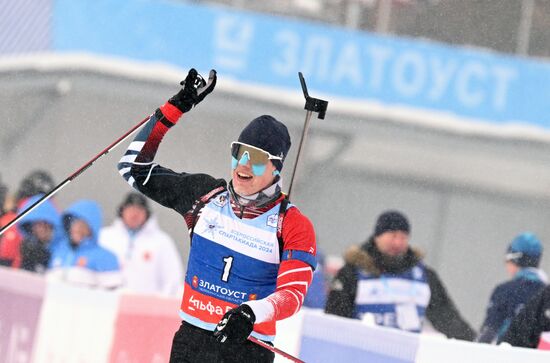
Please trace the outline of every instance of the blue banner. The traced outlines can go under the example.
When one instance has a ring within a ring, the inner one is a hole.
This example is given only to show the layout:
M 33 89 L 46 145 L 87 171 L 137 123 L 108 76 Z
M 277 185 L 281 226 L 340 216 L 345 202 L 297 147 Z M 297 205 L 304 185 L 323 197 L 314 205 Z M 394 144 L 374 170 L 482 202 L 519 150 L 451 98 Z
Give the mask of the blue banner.
M 193 66 L 202 70 L 217 69 L 221 77 L 235 78 L 241 81 L 297 90 L 297 71 L 304 72 L 311 90 L 340 97 L 380 102 L 386 105 L 448 112 L 461 117 L 487 120 L 495 123 L 518 122 L 550 127 L 550 64 L 492 53 L 462 49 L 425 42 L 401 39 L 348 30 L 323 24 L 303 22 L 280 17 L 269 16 L 222 7 L 192 5 L 169 1 L 135 0 L 54 0 L 54 49 L 64 51 L 83 51 L 148 61 L 160 61 L 186 68 Z
M 305 313 L 303 319 L 300 344 L 300 358 L 307 362 L 322 362 L 329 363 L 352 362 L 387 363 L 414 363 L 420 342 L 418 334 L 380 327 L 369 327 L 357 319 L 344 319 L 330 315 L 312 314 Z

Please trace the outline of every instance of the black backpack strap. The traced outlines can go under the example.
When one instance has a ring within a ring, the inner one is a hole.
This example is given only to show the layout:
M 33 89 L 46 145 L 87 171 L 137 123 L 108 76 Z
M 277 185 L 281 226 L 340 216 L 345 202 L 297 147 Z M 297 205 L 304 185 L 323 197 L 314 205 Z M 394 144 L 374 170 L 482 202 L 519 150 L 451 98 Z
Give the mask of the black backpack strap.
M 191 245 L 195 226 L 199 215 L 204 206 L 212 199 L 221 193 L 227 190 L 225 187 L 219 187 L 214 189 L 205 195 L 199 198 L 193 206 L 192 210 L 191 219 L 191 224 L 190 222 L 191 227 L 189 231 L 190 243 Z
M 280 256 L 280 260 L 282 260 L 283 251 L 284 243 L 282 236 L 282 230 L 284 218 L 286 214 L 287 209 L 289 202 L 288 196 L 286 194 L 280 204 L 278 219 L 277 224 L 277 236 L 279 247 Z

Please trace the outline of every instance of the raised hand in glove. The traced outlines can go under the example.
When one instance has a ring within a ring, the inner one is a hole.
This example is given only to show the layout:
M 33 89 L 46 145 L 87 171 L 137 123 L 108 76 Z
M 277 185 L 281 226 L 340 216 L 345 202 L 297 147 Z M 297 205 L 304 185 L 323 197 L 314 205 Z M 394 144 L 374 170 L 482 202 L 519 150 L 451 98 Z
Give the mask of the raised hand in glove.
M 168 100 L 168 102 L 175 106 L 181 111 L 185 113 L 202 101 L 215 87 L 217 79 L 216 71 L 212 69 L 209 73 L 208 83 L 194 68 L 190 69 L 186 78 L 182 81 L 180 83 L 183 87 L 178 93 Z
M 217 325 L 215 329 L 214 334 L 218 341 L 222 343 L 228 342 L 239 343 L 245 342 L 252 331 L 255 320 L 255 316 L 251 308 L 247 304 L 242 304 L 226 313 Z

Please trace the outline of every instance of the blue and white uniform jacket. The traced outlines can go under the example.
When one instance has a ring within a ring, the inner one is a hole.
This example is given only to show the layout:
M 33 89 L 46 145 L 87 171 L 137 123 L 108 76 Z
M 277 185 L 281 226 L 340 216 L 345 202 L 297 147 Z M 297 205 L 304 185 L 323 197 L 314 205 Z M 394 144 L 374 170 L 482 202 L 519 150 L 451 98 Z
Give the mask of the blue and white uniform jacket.
M 413 267 L 401 273 L 383 273 L 379 275 L 358 270 L 357 292 L 355 299 L 355 317 L 361 319 L 372 317 L 378 325 L 398 328 L 404 330 L 417 332 L 421 330 L 422 325 L 430 299 L 430 290 L 427 280 L 426 269 L 420 261 Z

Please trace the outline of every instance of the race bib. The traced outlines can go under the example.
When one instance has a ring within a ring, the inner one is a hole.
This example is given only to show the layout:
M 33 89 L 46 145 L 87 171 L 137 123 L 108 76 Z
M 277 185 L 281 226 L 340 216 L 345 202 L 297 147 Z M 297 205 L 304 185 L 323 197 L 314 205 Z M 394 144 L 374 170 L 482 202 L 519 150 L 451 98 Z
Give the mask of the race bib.
M 410 331 L 419 331 L 421 328 L 421 322 L 418 314 L 416 305 L 412 304 L 398 304 L 396 307 L 397 324 L 400 329 Z

